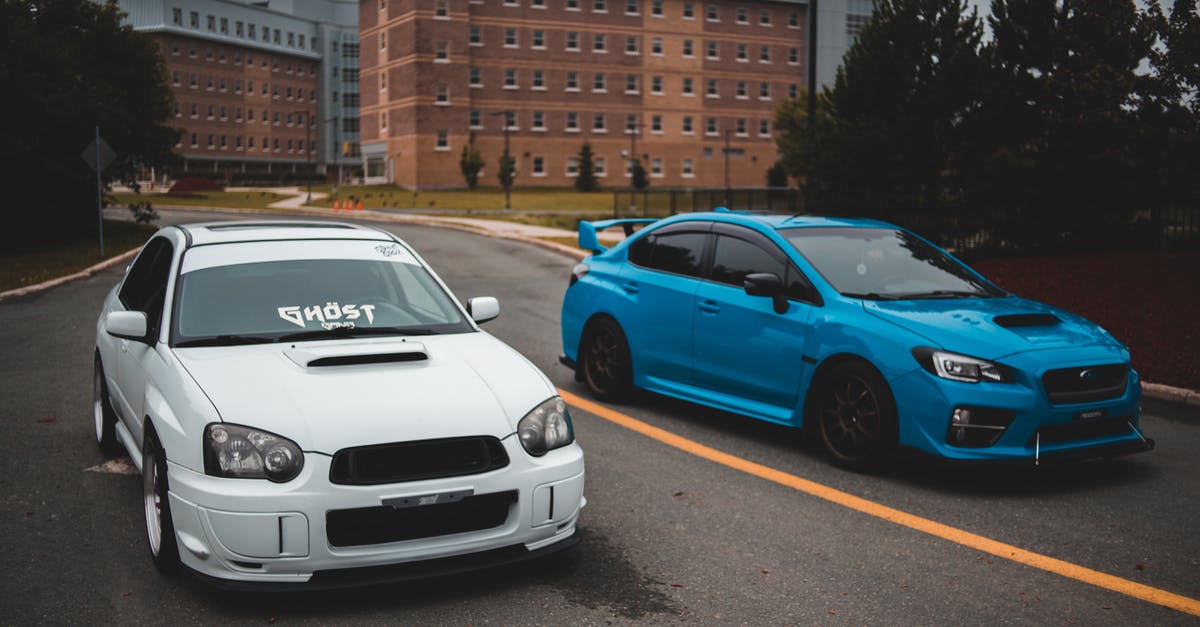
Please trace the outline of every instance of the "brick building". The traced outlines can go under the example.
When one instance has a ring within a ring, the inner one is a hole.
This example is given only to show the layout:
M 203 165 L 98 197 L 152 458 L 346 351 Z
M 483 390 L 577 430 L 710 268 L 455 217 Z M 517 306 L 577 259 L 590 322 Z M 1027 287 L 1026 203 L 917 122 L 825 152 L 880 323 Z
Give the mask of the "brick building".
M 766 170 L 777 160 L 771 120 L 774 109 L 806 85 L 807 2 L 787 0 L 362 0 L 359 5 L 362 139 L 367 181 L 390 182 L 413 188 L 457 187 L 464 184 L 458 163 L 462 148 L 473 138 L 486 163 L 480 181 L 493 186 L 507 133 L 521 186 L 571 186 L 577 170 L 576 156 L 585 142 L 591 145 L 598 177 L 605 187 L 629 185 L 628 155 L 637 155 L 655 187 L 723 185 L 728 157 L 730 185 L 764 185 Z M 831 3 L 844 26 L 841 50 L 865 20 L 851 19 L 845 0 Z M 840 32 L 818 24 L 818 31 Z

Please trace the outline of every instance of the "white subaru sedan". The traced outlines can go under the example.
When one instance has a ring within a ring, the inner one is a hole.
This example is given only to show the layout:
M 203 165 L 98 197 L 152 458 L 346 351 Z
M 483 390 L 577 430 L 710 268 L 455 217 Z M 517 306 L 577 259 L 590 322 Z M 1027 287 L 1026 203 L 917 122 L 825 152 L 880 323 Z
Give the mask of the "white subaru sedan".
M 524 357 L 477 326 L 500 313 L 495 297 L 472 298 L 463 307 L 413 249 L 389 233 L 358 225 L 322 222 L 224 222 L 165 227 L 153 236 L 106 299 L 96 327 L 94 414 L 96 438 L 105 453 L 128 452 L 143 476 L 144 515 L 150 552 L 157 567 L 168 572 L 182 565 L 210 582 L 227 587 L 331 587 L 435 575 L 539 556 L 575 545 L 578 514 L 584 504 L 584 459 L 564 403 L 547 377 Z

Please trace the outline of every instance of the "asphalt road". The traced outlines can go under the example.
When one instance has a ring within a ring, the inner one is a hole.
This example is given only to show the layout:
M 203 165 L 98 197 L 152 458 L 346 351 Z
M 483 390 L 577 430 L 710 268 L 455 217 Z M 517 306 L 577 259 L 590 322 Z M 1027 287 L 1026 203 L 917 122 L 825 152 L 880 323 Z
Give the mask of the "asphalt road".
M 104 295 L 120 276 L 117 269 L 37 295 L 0 304 L 0 392 L 5 454 L 0 462 L 0 604 L 3 623 L 207 623 L 600 624 L 637 622 L 715 624 L 949 624 L 964 623 L 1197 624 L 1197 617 L 949 542 L 696 457 L 583 411 L 572 410 L 577 436 L 588 456 L 584 543 L 568 553 L 533 563 L 433 581 L 331 593 L 234 595 L 214 591 L 187 577 L 163 577 L 154 570 L 144 546 L 139 477 L 86 470 L 106 461 L 95 446 L 89 414 L 94 323 Z M 1200 599 L 1200 464 L 1200 415 L 1176 407 L 1147 404 L 1142 425 L 1159 447 L 1149 454 L 1070 467 L 995 471 L 903 463 L 878 476 L 857 475 L 836 469 L 790 430 L 664 398 L 648 396 L 612 409 L 721 451 L 952 527 L 1192 599 Z M 502 316 L 484 326 L 537 363 L 561 388 L 587 398 L 586 390 L 559 364 L 558 310 L 573 262 L 550 251 L 465 233 L 420 227 L 396 227 L 463 299 L 486 294 L 501 298 Z M 191 221 L 196 215 L 164 212 L 166 221 Z

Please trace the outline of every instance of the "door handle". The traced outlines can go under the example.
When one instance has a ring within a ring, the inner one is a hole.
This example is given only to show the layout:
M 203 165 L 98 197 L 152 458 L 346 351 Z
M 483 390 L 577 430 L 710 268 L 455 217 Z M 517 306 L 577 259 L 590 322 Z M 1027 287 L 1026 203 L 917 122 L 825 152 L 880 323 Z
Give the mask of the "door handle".
M 704 300 L 699 303 L 698 307 L 702 311 L 712 314 L 718 313 L 720 309 L 718 304 L 714 301 L 710 300 Z
M 622 289 L 626 292 L 630 294 L 634 294 L 639 293 L 640 289 L 637 283 L 631 281 L 627 281 L 622 285 Z

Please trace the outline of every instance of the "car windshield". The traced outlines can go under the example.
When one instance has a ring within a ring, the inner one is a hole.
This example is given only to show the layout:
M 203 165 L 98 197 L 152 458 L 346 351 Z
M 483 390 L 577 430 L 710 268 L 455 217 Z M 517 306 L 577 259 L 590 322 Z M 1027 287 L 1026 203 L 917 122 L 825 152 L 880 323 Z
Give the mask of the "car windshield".
M 898 300 L 905 299 L 990 297 L 1003 295 L 1004 291 L 975 275 L 940 249 L 905 231 L 889 228 L 841 227 L 804 227 L 781 230 L 782 234 L 793 247 L 802 254 L 833 287 L 845 296 L 878 300 Z
M 228 345 L 386 335 L 420 335 L 467 332 L 473 330 L 440 285 L 409 251 L 392 242 L 338 241 L 300 242 L 227 243 L 190 249 L 184 259 L 174 316 L 173 343 L 176 347 Z

